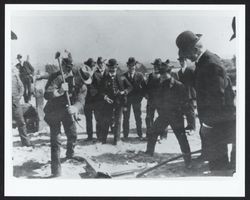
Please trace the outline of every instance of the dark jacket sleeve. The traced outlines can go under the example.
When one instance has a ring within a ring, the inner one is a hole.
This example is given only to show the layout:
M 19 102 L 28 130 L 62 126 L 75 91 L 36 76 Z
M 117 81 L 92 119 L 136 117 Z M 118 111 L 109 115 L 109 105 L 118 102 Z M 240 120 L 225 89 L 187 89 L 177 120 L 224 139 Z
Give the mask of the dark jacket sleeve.
M 210 126 L 213 126 L 221 122 L 226 120 L 225 117 L 224 113 L 223 108 L 225 104 L 225 95 L 226 81 L 225 83 L 226 77 L 226 73 L 224 69 L 220 66 L 215 64 L 209 66 L 209 70 L 206 79 L 205 79 L 207 87 L 207 90 L 205 91 L 207 94 L 206 96 L 209 107 L 207 107 L 205 121 L 203 122 Z
M 133 89 L 133 86 L 131 84 L 124 75 L 123 77 L 122 75 L 122 79 L 124 83 L 124 91 L 127 93 L 125 94 L 129 94 Z

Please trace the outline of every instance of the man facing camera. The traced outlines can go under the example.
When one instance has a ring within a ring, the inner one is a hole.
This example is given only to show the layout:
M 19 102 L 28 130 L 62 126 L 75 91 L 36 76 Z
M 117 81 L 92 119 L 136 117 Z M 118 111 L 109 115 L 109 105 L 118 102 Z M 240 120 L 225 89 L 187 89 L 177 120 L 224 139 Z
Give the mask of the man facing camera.
M 136 72 L 136 66 L 137 62 L 134 57 L 130 57 L 128 60 L 127 64 L 128 70 L 124 75 L 133 87 L 133 89 L 127 96 L 127 109 L 122 113 L 124 114 L 123 129 L 124 138 L 127 138 L 129 134 L 129 122 L 131 107 L 133 108 L 134 115 L 136 123 L 137 133 L 137 134 L 141 139 L 142 137 L 142 129 L 141 108 L 141 102 L 143 98 L 145 92 L 146 84 L 142 73 L 138 72 Z
M 102 130 L 101 136 L 101 140 L 104 145 L 107 139 L 108 133 L 110 127 L 114 137 L 114 146 L 120 141 L 121 118 L 124 106 L 126 106 L 127 102 L 127 96 L 132 90 L 132 86 L 126 78 L 127 77 L 117 74 L 118 63 L 116 59 L 110 59 L 107 64 L 108 72 L 109 73 L 105 74 L 101 82 L 101 94 L 103 98 L 104 102 L 102 113 L 101 132 Z
M 147 147 L 146 154 L 153 156 L 157 139 L 160 134 L 164 131 L 166 127 L 171 126 L 180 146 L 181 150 L 184 155 L 185 166 L 190 169 L 191 165 L 190 147 L 185 133 L 184 124 L 183 109 L 187 101 L 187 96 L 184 85 L 180 82 L 176 80 L 172 77 L 170 73 L 172 68 L 169 64 L 163 62 L 159 70 L 160 76 L 160 80 L 159 91 L 161 95 L 159 97 L 158 113 L 159 115 L 153 124 L 149 131 Z

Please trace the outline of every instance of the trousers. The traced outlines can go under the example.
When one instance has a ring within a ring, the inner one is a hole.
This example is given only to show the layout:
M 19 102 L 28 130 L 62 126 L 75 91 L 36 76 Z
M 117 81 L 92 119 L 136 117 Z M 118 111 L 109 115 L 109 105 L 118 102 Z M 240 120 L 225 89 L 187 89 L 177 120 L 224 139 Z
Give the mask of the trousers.
M 183 154 L 188 154 L 183 156 L 185 163 L 187 164 L 191 162 L 190 147 L 185 133 L 184 124 L 184 119 L 182 114 L 175 113 L 175 114 L 170 116 L 169 112 L 164 114 L 160 114 L 153 124 L 149 131 L 148 139 L 147 148 L 146 152 L 152 155 L 153 155 L 155 148 L 156 142 L 159 135 L 164 131 L 166 127 L 170 125 L 177 139 Z
M 147 104 L 146 109 L 146 119 L 145 119 L 147 131 L 146 130 L 146 135 L 148 138 L 149 131 L 151 127 L 152 127 L 154 122 L 155 112 L 157 110 L 155 106 L 151 104 Z
M 220 123 L 211 128 L 210 128 L 203 126 L 201 128 L 201 133 L 203 140 L 203 154 L 206 160 L 209 161 L 209 166 L 210 170 L 221 170 L 226 169 L 231 165 L 232 168 L 235 168 L 236 147 L 235 136 L 235 125 L 236 125 L 235 121 L 233 122 L 226 122 Z M 230 143 L 231 143 L 233 148 L 232 149 L 231 156 L 231 160 L 229 163 L 228 150 L 228 146 L 226 146 Z
M 76 126 L 74 121 L 72 121 L 71 117 L 67 112 L 66 110 L 60 110 L 60 111 L 48 113 L 45 114 L 45 120 L 48 124 L 50 128 L 50 132 L 51 152 L 51 171 L 53 175 L 60 175 L 61 173 L 60 149 L 61 145 L 60 139 L 61 129 L 61 123 L 62 123 L 67 139 L 67 144 L 66 157 L 72 157 L 74 153 L 74 148 L 76 143 L 77 135 L 76 130 Z
M 21 141 L 22 145 L 25 146 L 29 146 L 31 144 L 29 139 L 27 135 L 27 130 L 25 121 L 24 116 L 23 109 L 20 103 L 18 102 L 14 102 L 16 103 L 12 103 L 12 114 L 13 118 L 16 122 L 18 128 L 19 134 Z
M 100 139 L 100 133 L 101 129 L 100 125 L 101 115 L 101 110 L 100 105 L 99 107 L 97 103 L 86 103 L 84 107 L 84 111 L 86 122 L 86 131 L 89 139 L 92 139 L 93 137 L 93 113 L 96 121 L 96 135 L 97 139 Z
M 124 119 L 123 120 L 123 131 L 124 137 L 128 137 L 129 131 L 129 121 L 130 117 L 131 107 L 133 108 L 134 115 L 136 123 L 137 133 L 140 138 L 142 135 L 142 127 L 141 110 L 141 102 L 132 102 L 128 100 L 127 105 L 127 110 L 123 112 Z
M 28 103 L 31 99 L 32 92 L 31 89 L 32 91 L 31 86 L 32 82 L 31 77 L 27 76 L 21 76 L 20 78 L 23 84 L 24 88 L 24 99 L 25 103 Z
M 111 131 L 114 136 L 114 144 L 116 145 L 118 141 L 120 141 L 121 123 L 121 119 L 123 110 L 123 106 L 119 105 L 105 104 L 102 112 L 101 131 L 101 139 L 102 143 L 106 143 L 107 137 L 109 132 L 109 128 L 111 128 Z

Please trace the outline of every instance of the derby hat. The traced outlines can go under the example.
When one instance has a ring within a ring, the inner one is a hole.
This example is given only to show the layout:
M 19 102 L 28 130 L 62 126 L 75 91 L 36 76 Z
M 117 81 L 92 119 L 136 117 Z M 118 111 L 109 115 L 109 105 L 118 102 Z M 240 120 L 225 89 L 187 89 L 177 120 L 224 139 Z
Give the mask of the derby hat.
M 197 42 L 199 41 L 202 36 L 202 34 L 196 34 L 191 31 L 185 31 L 181 33 L 180 33 L 176 39 L 176 44 L 179 49 L 179 55 L 180 57 L 184 56 L 185 58 L 185 55 L 190 48 L 194 47 Z
M 127 65 L 133 66 L 137 64 L 137 62 L 134 57 L 129 57 L 128 62 L 127 60 Z
M 97 64 L 101 64 L 105 63 L 106 59 L 104 59 L 104 61 L 102 57 L 98 57 L 97 60 Z
M 89 58 L 88 60 L 84 62 L 84 64 L 90 67 L 91 67 L 97 63 L 92 59 L 94 58 Z
M 156 60 L 152 63 L 151 64 L 155 66 L 161 66 L 162 64 L 162 60 L 160 58 L 156 58 L 158 59 L 154 59 Z
M 22 55 L 21 54 L 17 54 L 17 59 L 21 59 L 22 57 Z
M 118 66 L 117 60 L 112 58 L 113 59 L 109 59 L 107 64 L 105 64 L 109 67 L 113 67 L 114 65 L 114 67 Z

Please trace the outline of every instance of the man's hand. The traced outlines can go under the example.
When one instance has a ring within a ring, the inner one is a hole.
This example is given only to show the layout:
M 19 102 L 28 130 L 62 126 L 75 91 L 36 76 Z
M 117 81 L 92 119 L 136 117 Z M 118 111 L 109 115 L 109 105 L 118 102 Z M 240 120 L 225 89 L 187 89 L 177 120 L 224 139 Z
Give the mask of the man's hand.
M 113 102 L 112 98 L 111 100 L 107 95 L 104 97 L 104 99 L 107 103 L 112 104 Z
M 77 114 L 78 113 L 78 109 L 74 106 L 72 106 L 74 105 L 70 106 L 67 108 L 68 112 L 70 115 Z
M 69 90 L 68 85 L 68 83 L 62 83 L 60 90 L 60 93 L 63 93 Z

